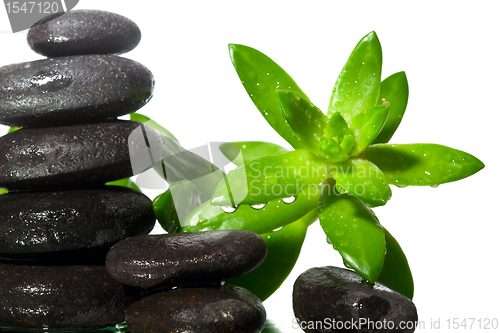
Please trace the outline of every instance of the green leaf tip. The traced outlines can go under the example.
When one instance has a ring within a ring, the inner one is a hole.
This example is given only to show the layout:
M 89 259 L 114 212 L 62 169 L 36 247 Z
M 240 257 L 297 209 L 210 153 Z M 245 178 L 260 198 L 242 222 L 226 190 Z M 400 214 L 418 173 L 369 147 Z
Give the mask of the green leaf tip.
M 382 129 L 375 140 L 372 142 L 373 144 L 389 142 L 401 122 L 407 106 L 409 95 L 409 89 L 407 77 L 405 71 L 400 71 L 388 77 L 381 82 L 380 94 L 379 95 L 378 105 L 383 105 L 384 100 L 388 102 L 390 108 L 388 117 Z
M 484 163 L 472 155 L 462 151 L 438 144 L 425 144 L 378 144 L 370 146 L 365 152 L 365 157 L 379 167 L 383 172 L 389 184 L 400 186 L 436 186 L 442 184 L 459 180 L 471 176 L 484 168 Z
M 276 95 L 283 114 L 293 131 L 295 136 L 298 137 L 309 150 L 316 154 L 319 152 L 319 145 L 320 139 L 323 135 L 324 128 L 325 128 L 327 119 L 323 112 L 312 103 L 297 92 L 286 90 L 276 90 Z
M 283 117 L 281 111 L 275 92 L 276 89 L 287 89 L 298 93 L 304 98 L 309 101 L 308 97 L 305 94 L 283 68 L 266 55 L 259 51 L 250 47 L 238 44 L 229 44 L 229 52 L 231 60 L 240 80 L 252 101 L 265 119 L 290 145 L 296 149 L 304 148 L 304 144 L 294 136 L 294 132 Z
M 328 115 L 330 116 L 332 112 L 339 112 L 349 125 L 353 117 L 367 109 L 376 105 L 379 93 L 380 87 L 382 64 L 382 48 L 375 32 L 371 32 L 363 37 L 358 43 L 352 52 L 338 77 L 332 92 L 328 109 Z

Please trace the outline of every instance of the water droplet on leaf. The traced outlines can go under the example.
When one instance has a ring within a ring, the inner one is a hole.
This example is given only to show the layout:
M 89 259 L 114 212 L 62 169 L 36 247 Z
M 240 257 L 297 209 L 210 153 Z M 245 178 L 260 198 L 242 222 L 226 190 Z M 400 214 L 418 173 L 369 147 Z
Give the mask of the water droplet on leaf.
M 229 206 L 221 206 L 220 209 L 226 213 L 234 213 L 237 209 L 237 207 Z
M 250 207 L 256 210 L 259 210 L 265 207 L 266 205 L 266 203 L 264 203 L 260 204 L 250 205 Z
M 339 243 L 339 244 L 341 247 L 345 247 L 349 246 L 350 242 L 347 240 L 341 240 Z
M 283 198 L 282 201 L 286 204 L 290 204 L 294 202 L 295 202 L 295 201 L 297 197 L 295 196 L 290 196 L 292 197 Z

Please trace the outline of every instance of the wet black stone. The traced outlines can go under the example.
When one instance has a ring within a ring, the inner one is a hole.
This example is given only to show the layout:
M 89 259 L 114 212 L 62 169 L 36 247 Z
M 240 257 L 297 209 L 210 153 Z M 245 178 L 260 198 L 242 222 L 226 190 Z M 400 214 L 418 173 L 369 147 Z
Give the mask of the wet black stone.
M 148 288 L 159 285 L 172 285 L 190 283 L 198 283 L 217 282 L 248 273 L 262 263 L 267 253 L 267 247 L 261 236 L 249 231 L 235 230 L 188 233 L 184 233 L 161 235 L 137 236 L 123 240 L 112 247 L 107 256 L 106 263 L 108 271 L 114 278 L 123 283 L 144 288 Z
M 0 195 L 0 256 L 11 256 L 21 255 L 25 257 L 50 253 L 64 253 L 65 251 L 95 249 L 113 244 L 129 236 L 148 234 L 153 228 L 156 220 L 150 199 L 142 193 L 125 187 L 110 186 L 102 189 L 84 190 L 73 190 L 53 192 L 25 192 L 4 194 Z
M 152 147 L 159 160 L 162 145 L 161 138 L 156 131 L 137 122 L 127 121 L 111 121 L 101 123 L 34 129 L 22 129 L 8 134 L 0 138 L 0 187 L 14 190 L 41 189 L 86 186 L 90 186 L 129 177 L 135 174 L 139 173 L 152 166 L 148 146 Z M 147 138 L 147 143 L 143 134 L 145 131 Z
M 221 288 L 182 288 L 146 297 L 132 304 L 126 311 L 126 321 L 130 331 L 135 333 L 156 332 L 163 332 L 230 333 L 253 333 L 261 332 L 264 327 L 266 318 L 265 310 L 260 300 L 246 289 L 234 286 L 225 286 Z
M 293 306 L 295 315 L 305 332 L 331 332 L 335 331 L 325 325 L 322 329 L 317 323 L 332 323 L 332 319 L 340 323 L 364 323 L 364 326 L 358 326 L 353 329 L 339 329 L 334 332 L 355 332 L 361 333 L 376 332 L 412 332 L 416 329 L 399 329 L 400 322 L 408 326 L 416 323 L 418 319 L 416 308 L 411 300 L 377 282 L 373 285 L 362 281 L 361 277 L 351 270 L 328 266 L 310 269 L 299 276 L 294 284 L 293 295 Z M 394 330 L 390 328 L 393 323 Z M 384 322 L 389 323 L 384 326 Z
M 61 15 L 55 15 L 49 18 L 45 18 L 29 29 L 27 37 L 29 45 L 35 52 L 48 57 L 54 57 L 74 55 L 95 54 L 118 54 L 127 52 L 135 48 L 141 40 L 141 32 L 137 25 L 129 19 L 117 14 L 104 11 L 92 10 L 73 10 Z
M 55 126 L 93 122 L 99 120 L 120 116 L 136 111 L 148 102 L 151 98 L 154 85 L 153 75 L 147 68 L 135 61 L 117 56 L 97 55 L 84 55 L 41 60 L 11 65 L 0 68 L 0 123 L 10 126 L 23 127 L 36 127 Z
M 71 266 L 17 265 L 0 263 L 0 322 L 2 327 L 22 329 L 30 329 L 77 330 L 101 328 L 123 322 L 125 309 L 133 302 L 142 296 L 138 289 L 124 285 L 111 278 L 103 266 Z

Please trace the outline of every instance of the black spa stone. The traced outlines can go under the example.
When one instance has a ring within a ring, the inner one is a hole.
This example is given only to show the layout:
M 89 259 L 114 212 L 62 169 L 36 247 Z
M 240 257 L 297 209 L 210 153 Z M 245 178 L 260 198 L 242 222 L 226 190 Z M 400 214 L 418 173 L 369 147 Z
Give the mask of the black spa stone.
M 261 332 L 265 325 L 266 313 L 261 301 L 254 295 L 244 288 L 233 286 L 225 286 L 221 288 L 183 288 L 152 295 L 133 303 L 126 311 L 126 322 L 132 333 L 161 332 L 232 333 L 256 333 Z
M 53 15 L 45 18 L 29 29 L 27 37 L 29 46 L 37 53 L 50 57 L 91 54 L 120 54 L 130 51 L 136 47 L 140 41 L 141 37 L 141 32 L 137 25 L 129 19 L 120 15 L 104 11 L 92 10 L 73 10 L 61 15 Z
M 82 190 L 74 190 L 51 192 L 24 192 L 4 194 L 0 195 L 0 256 L 29 258 L 31 254 L 37 257 L 48 253 L 52 255 L 77 250 L 90 250 L 111 245 L 129 236 L 148 234 L 153 228 L 156 220 L 150 199 L 142 193 L 125 187 L 111 186 L 102 189 Z
M 122 57 L 102 55 L 84 55 L 41 60 L 11 65 L 0 68 L 0 123 L 8 126 L 25 127 L 42 127 L 94 122 L 95 121 L 119 116 L 134 112 L 151 100 L 154 83 L 153 74 L 145 67 L 139 63 Z
M 356 332 L 360 333 L 391 332 L 407 333 L 414 332 L 418 318 L 416 307 L 410 299 L 396 292 L 377 282 L 373 285 L 363 281 L 354 271 L 330 266 L 309 269 L 298 277 L 293 287 L 293 307 L 298 323 L 305 332 Z M 332 330 L 333 319 L 339 324 L 354 323 L 358 326 L 347 329 L 335 326 L 338 330 Z M 318 323 L 326 324 L 324 327 Z
M 111 121 L 99 123 L 59 127 L 29 129 L 22 129 L 8 134 L 0 138 L 0 188 L 6 188 L 10 190 L 23 190 L 56 188 L 90 186 L 129 177 L 147 169 L 160 159 L 162 146 L 161 138 L 156 131 L 137 122 L 127 121 Z
M 20 265 L 0 263 L 0 322 L 2 327 L 14 328 L 24 330 L 78 330 L 95 329 L 113 325 L 124 321 L 124 314 L 127 307 L 142 296 L 139 290 L 122 284 L 111 278 L 103 266 L 88 266 L 84 265 L 72 266 Z
M 216 282 L 245 274 L 256 268 L 265 259 L 267 252 L 266 244 L 260 235 L 249 231 L 239 230 L 226 230 L 189 233 L 183 233 L 160 235 L 138 236 L 128 238 L 114 245 L 108 253 L 106 260 L 106 264 L 108 271 L 114 278 L 123 283 L 144 288 L 148 288 L 159 285 L 165 285 L 172 286 L 177 284 L 200 283 L 209 283 Z

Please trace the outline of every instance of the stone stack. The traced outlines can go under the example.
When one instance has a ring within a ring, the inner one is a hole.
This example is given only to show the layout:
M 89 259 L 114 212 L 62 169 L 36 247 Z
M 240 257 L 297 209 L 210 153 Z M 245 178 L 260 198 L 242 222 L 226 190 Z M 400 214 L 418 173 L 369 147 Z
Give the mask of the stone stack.
M 155 218 L 150 199 L 137 191 L 122 187 L 104 186 L 107 182 L 129 177 L 143 170 L 133 170 L 131 160 L 135 153 L 143 154 L 153 145 L 161 145 L 161 138 L 155 131 L 136 122 L 117 120 L 118 116 L 134 112 L 148 102 L 152 95 L 154 81 L 151 71 L 135 61 L 113 55 L 131 50 L 138 44 L 141 34 L 135 23 L 121 16 L 106 12 L 80 10 L 50 17 L 31 28 L 27 40 L 34 51 L 50 58 L 0 67 L 0 124 L 22 128 L 0 138 L 0 188 L 7 188 L 9 193 L 0 195 L 0 326 L 23 330 L 81 330 L 105 327 L 124 321 L 125 308 L 142 296 L 142 289 L 128 286 L 112 278 L 105 268 L 105 256 L 112 245 L 130 236 L 149 234 L 155 224 Z
M 110 275 L 122 283 L 147 290 L 147 296 L 133 303 L 126 311 L 126 321 L 131 333 L 161 332 L 234 333 L 260 333 L 264 327 L 266 319 L 266 312 L 259 298 L 244 288 L 221 284 L 225 280 L 248 273 L 261 264 L 266 257 L 267 247 L 261 236 L 253 232 L 240 230 L 227 230 L 160 235 L 136 236 L 121 241 L 112 247 L 106 258 L 106 266 Z

